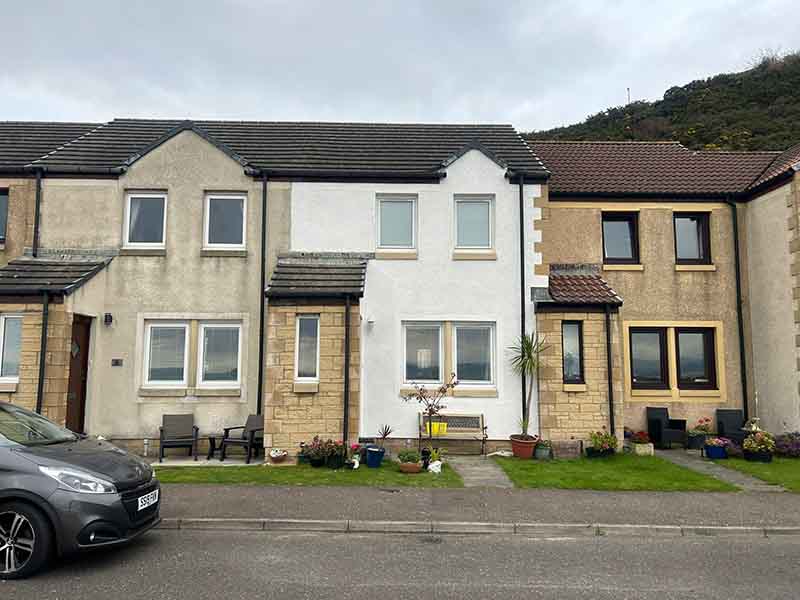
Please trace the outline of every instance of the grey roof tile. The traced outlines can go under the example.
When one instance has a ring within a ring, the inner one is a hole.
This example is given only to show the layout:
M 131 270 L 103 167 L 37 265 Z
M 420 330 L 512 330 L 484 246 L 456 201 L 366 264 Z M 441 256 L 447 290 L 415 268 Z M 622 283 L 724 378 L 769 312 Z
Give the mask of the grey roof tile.
M 279 256 L 277 264 L 266 290 L 266 296 L 270 298 L 314 298 L 350 296 L 355 297 L 362 297 L 364 292 L 368 255 L 343 253 L 287 253 Z
M 97 260 L 85 261 L 70 259 L 64 259 L 60 260 L 52 258 L 41 259 L 25 257 L 13 260 L 5 266 L 0 269 L 0 296 L 18 296 L 37 295 L 46 292 L 56 296 L 67 296 L 83 285 L 104 268 L 111 260 Z

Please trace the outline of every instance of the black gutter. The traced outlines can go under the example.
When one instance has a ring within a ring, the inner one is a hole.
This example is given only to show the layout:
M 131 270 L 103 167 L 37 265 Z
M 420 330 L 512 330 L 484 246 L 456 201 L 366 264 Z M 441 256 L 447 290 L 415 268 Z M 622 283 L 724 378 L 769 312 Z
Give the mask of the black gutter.
M 38 256 L 39 244 L 40 216 L 41 211 L 42 189 L 42 170 L 38 168 L 35 172 L 36 177 L 35 190 L 35 205 L 33 233 L 32 254 L 35 259 Z
M 742 390 L 743 406 L 743 412 L 745 420 L 749 420 L 749 406 L 748 391 L 747 368 L 745 352 L 745 342 L 742 303 L 741 267 L 739 241 L 738 214 L 737 206 L 735 202 L 729 198 L 725 201 L 732 208 L 732 221 L 734 248 L 734 261 L 735 271 L 736 293 L 737 324 L 738 328 L 739 344 L 740 373 Z
M 343 434 L 342 439 L 345 444 L 348 444 L 349 430 L 349 417 L 350 375 L 350 324 L 351 298 L 349 294 L 345 296 L 345 309 L 344 326 L 345 330 L 344 343 L 344 389 L 343 412 Z
M 259 317 L 259 358 L 257 392 L 257 403 L 256 410 L 258 415 L 262 415 L 264 373 L 264 356 L 265 338 L 264 340 L 266 302 L 265 297 L 267 261 L 267 228 L 268 224 L 267 211 L 268 206 L 267 197 L 268 178 L 266 174 L 262 176 L 262 205 L 261 238 L 260 280 L 259 295 L 260 310 Z
M 520 318 L 521 322 L 520 333 L 520 340 L 524 339 L 526 332 L 526 314 L 525 305 L 526 301 L 525 284 L 525 226 L 524 203 L 524 178 L 520 174 L 519 181 L 519 223 L 520 227 L 519 236 L 520 260 Z M 526 374 L 522 372 L 521 381 L 521 385 L 522 411 L 523 419 L 530 419 L 530 415 L 525 414 L 527 410 L 526 393 Z
M 36 412 L 41 414 L 43 406 L 45 377 L 46 369 L 47 345 L 47 333 L 49 317 L 49 306 L 50 298 L 48 292 L 43 292 L 42 299 L 42 322 L 41 337 L 39 359 L 39 374 L 37 388 Z
M 607 366 L 608 403 L 609 407 L 609 426 L 611 435 L 615 435 L 615 423 L 614 404 L 613 381 L 611 331 L 611 320 L 610 316 L 611 312 L 609 305 L 605 303 L 604 307 L 605 311 L 605 330 L 606 344 Z

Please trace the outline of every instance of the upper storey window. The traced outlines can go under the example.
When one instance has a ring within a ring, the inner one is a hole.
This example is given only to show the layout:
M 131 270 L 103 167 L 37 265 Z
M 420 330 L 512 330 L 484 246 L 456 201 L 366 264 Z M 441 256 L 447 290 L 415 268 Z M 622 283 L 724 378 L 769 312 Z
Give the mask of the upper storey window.
M 640 263 L 639 254 L 638 231 L 638 213 L 611 212 L 602 214 L 603 251 L 604 264 L 636 264 Z
M 244 249 L 246 232 L 245 225 L 246 199 L 243 195 L 222 195 L 208 194 L 205 199 L 205 230 L 204 244 L 206 248 L 215 249 Z
M 456 212 L 456 247 L 460 249 L 490 249 L 493 244 L 492 235 L 493 205 L 492 198 L 488 196 L 456 196 L 455 200 Z
M 378 247 L 385 249 L 414 249 L 416 245 L 416 196 L 379 196 L 377 201 L 378 215 Z
M 711 264 L 709 221 L 709 213 L 680 213 L 674 215 L 675 250 L 677 264 Z
M 127 195 L 126 200 L 125 231 L 124 246 L 135 248 L 154 248 L 161 249 L 165 248 L 166 214 L 167 195 L 162 193 L 132 193 Z

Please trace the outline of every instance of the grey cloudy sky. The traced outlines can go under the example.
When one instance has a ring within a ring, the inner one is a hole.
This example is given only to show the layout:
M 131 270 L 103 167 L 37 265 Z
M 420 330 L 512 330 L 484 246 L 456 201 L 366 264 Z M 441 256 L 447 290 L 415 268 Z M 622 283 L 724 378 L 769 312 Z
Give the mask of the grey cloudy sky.
M 630 85 L 634 99 L 658 99 L 668 87 L 720 72 L 741 71 L 762 48 L 790 50 L 799 46 L 796 0 L 642 0 L 510 1 L 424 0 L 380 1 L 151 1 L 84 0 L 68 2 L 0 0 L 0 120 L 107 120 L 117 116 L 305 120 L 509 122 L 526 131 L 579 121 L 589 114 L 625 102 L 625 88 Z

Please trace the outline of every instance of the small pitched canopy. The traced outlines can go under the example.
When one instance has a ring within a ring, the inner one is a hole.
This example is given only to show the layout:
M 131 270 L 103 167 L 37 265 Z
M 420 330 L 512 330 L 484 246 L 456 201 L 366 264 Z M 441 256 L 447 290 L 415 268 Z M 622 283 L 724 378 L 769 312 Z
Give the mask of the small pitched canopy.
M 345 253 L 287 253 L 279 256 L 277 264 L 265 293 L 268 298 L 328 298 L 349 296 L 355 298 L 363 297 L 364 291 L 368 255 Z
M 36 296 L 46 292 L 53 296 L 68 296 L 91 279 L 109 263 L 111 259 L 95 260 L 19 258 L 12 261 L 0 269 L 0 297 Z
M 624 303 L 622 299 L 599 274 L 599 267 L 595 265 L 552 265 L 549 277 L 549 286 L 547 290 L 541 289 L 533 289 L 533 300 L 537 307 L 548 305 L 571 306 L 602 306 L 619 307 Z

